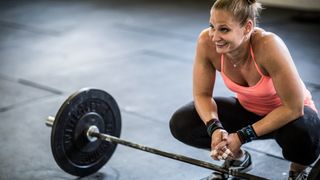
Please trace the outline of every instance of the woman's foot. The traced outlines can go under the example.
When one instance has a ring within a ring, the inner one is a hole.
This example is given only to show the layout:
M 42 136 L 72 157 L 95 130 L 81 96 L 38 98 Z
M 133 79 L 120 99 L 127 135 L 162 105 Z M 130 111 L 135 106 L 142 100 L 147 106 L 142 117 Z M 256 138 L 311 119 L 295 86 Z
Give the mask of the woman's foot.
M 308 173 L 306 171 L 307 166 L 302 165 L 295 163 L 291 163 L 290 168 L 288 180 L 306 180 L 308 176 Z
M 222 166 L 224 168 L 233 171 L 243 172 L 247 172 L 252 169 L 252 163 L 251 156 L 248 151 L 242 150 L 243 154 L 242 157 L 240 157 L 236 159 L 230 159 L 225 160 L 225 161 Z

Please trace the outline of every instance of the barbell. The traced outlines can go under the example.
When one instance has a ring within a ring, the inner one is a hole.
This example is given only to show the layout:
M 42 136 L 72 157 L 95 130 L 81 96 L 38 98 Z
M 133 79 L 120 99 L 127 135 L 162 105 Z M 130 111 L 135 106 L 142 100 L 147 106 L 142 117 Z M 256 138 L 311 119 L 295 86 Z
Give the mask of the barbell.
M 252 174 L 229 170 L 214 164 L 189 157 L 164 151 L 125 140 L 119 138 L 121 131 L 121 117 L 120 110 L 114 98 L 105 91 L 98 89 L 83 88 L 69 96 L 59 109 L 55 117 L 49 116 L 46 120 L 46 125 L 52 127 L 51 136 L 51 148 L 54 159 L 60 168 L 71 175 L 82 177 L 90 175 L 96 172 L 107 163 L 116 149 L 117 144 L 119 144 L 172 159 L 209 169 L 222 174 L 227 177 L 231 175 L 235 177 L 253 180 L 260 180 L 267 179 Z M 320 180 L 320 160 L 319 160 L 312 169 L 308 178 L 310 180 Z

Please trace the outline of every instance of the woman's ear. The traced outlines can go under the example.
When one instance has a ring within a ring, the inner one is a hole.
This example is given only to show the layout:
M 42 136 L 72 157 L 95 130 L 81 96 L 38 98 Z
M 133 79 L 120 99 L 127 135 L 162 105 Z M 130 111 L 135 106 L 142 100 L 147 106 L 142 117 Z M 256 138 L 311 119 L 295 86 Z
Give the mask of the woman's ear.
M 245 25 L 245 29 L 244 34 L 246 35 L 250 33 L 253 29 L 253 21 L 249 19 L 249 21 L 248 19 Z

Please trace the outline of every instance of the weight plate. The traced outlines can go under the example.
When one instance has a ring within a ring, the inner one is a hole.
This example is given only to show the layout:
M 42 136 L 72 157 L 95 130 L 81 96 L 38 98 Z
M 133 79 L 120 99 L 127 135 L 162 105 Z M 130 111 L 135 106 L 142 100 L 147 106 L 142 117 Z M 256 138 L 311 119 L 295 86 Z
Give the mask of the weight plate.
M 57 113 L 53 124 L 51 136 L 51 148 L 55 160 L 61 169 L 70 174 L 82 177 L 95 173 L 110 159 L 116 148 L 117 144 L 98 139 L 95 141 L 89 141 L 86 135 L 86 131 L 90 126 L 94 125 L 98 128 L 100 133 L 111 135 L 116 137 L 120 137 L 121 127 L 121 117 L 119 108 L 116 102 L 112 96 L 106 92 L 98 89 L 90 89 L 83 89 L 71 95 L 62 105 Z

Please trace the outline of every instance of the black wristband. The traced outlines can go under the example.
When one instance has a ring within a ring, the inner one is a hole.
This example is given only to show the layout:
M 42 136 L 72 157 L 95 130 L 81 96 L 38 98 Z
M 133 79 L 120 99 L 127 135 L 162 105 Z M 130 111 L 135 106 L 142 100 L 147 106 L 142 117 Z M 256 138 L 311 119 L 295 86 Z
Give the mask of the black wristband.
M 257 136 L 252 126 L 250 125 L 249 125 L 245 127 L 240 130 L 237 131 L 237 134 L 242 144 L 244 144 L 250 142 L 255 139 L 257 139 Z
M 207 132 L 210 137 L 211 137 L 213 132 L 217 129 L 224 129 L 221 123 L 218 119 L 212 118 L 214 119 L 209 120 L 207 124 L 206 123 L 207 128 Z

